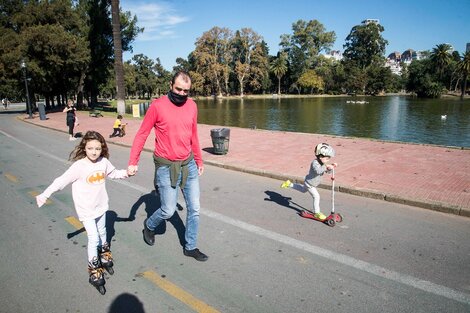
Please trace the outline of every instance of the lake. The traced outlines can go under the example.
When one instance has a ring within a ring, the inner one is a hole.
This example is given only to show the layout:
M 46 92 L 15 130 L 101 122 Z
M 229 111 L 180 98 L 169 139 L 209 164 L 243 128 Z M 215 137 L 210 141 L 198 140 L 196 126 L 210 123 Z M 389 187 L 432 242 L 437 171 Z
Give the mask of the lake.
M 371 138 L 389 141 L 398 141 L 470 148 L 470 99 L 461 100 L 457 97 L 436 99 L 420 99 L 404 96 L 387 96 L 383 97 L 324 97 L 290 98 L 242 99 L 197 99 L 199 113 L 198 118 L 198 123 L 217 125 L 285 131 L 326 134 L 342 136 Z

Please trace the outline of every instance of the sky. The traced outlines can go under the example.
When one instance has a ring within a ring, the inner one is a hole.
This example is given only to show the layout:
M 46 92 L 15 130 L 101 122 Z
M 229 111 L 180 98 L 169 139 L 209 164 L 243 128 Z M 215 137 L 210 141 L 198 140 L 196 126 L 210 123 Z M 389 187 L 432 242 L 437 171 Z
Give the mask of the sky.
M 389 1 L 375 0 L 289 0 L 234 0 L 228 1 L 218 0 L 177 0 L 171 1 L 149 0 L 120 0 L 121 10 L 128 11 L 137 16 L 139 27 L 145 28 L 144 33 L 139 34 L 133 44 L 133 52 L 124 52 L 124 60 L 130 60 L 134 54 L 143 54 L 153 60 L 159 58 L 164 68 L 170 71 L 176 64 L 175 60 L 179 57 L 186 59 L 195 48 L 195 42 L 205 32 L 214 27 L 227 28 L 234 32 L 243 28 L 250 28 L 263 38 L 268 45 L 270 55 L 276 55 L 279 50 L 280 35 L 285 34 L 292 34 L 292 24 L 299 20 L 309 21 L 315 19 L 324 25 L 325 29 L 336 33 L 336 41 L 331 49 L 343 51 L 346 38 L 354 26 L 359 24 L 365 19 L 378 19 L 385 30 L 381 34 L 388 42 L 386 49 L 386 56 L 395 51 L 402 52 L 408 49 L 419 50 L 432 50 L 437 44 L 448 43 L 461 53 L 465 52 L 466 43 L 470 43 L 470 0 L 393 0 Z

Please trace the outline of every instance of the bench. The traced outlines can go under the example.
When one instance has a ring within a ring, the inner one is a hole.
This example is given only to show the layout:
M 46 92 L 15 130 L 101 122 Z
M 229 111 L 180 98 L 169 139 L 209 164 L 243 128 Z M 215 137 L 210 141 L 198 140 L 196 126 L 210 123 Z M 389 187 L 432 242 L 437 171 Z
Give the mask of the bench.
M 103 114 L 100 112 L 117 112 L 117 109 L 111 106 L 95 106 L 92 111 L 89 112 L 89 116 L 92 117 L 103 117 Z
M 102 112 L 101 114 L 101 110 L 98 110 L 96 107 L 95 110 L 89 112 L 89 116 L 92 117 L 98 118 L 99 117 L 103 117 Z

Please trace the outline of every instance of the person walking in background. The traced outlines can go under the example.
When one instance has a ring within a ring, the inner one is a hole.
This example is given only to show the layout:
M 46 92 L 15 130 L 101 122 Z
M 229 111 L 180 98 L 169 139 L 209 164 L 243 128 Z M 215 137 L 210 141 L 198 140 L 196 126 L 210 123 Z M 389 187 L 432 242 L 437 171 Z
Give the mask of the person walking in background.
M 66 125 L 68 126 L 69 140 L 76 140 L 73 135 L 76 119 L 75 113 L 76 109 L 72 100 L 70 99 L 69 99 L 66 106 L 63 111 L 64 112 L 66 113 Z
M 123 116 L 119 114 L 113 125 L 113 133 L 108 137 L 110 138 L 121 135 L 122 121 Z
M 306 176 L 303 184 L 293 183 L 289 180 L 287 180 L 281 184 L 281 188 L 292 188 L 303 193 L 308 192 L 313 198 L 314 216 L 318 219 L 323 220 L 327 217 L 320 211 L 320 196 L 316 187 L 320 184 L 324 172 L 329 173 L 333 168 L 337 166 L 337 163 L 327 164 L 330 160 L 330 158 L 334 157 L 335 153 L 334 149 L 329 145 L 325 143 L 321 143 L 316 146 L 315 151 L 316 160 L 315 158 L 311 164 L 309 172 Z
M 155 147 L 153 156 L 155 165 L 155 184 L 160 200 L 161 206 L 148 218 L 144 221 L 143 238 L 148 245 L 154 245 L 155 239 L 155 229 L 163 222 L 173 216 L 177 207 L 178 189 L 182 190 L 187 208 L 185 243 L 182 251 L 185 256 L 192 257 L 199 261 L 205 261 L 209 258 L 197 248 L 197 241 L 199 226 L 200 196 L 199 177 L 203 172 L 203 164 L 197 129 L 197 104 L 188 95 L 191 85 L 191 80 L 188 73 L 181 71 L 173 76 L 168 94 L 157 99 L 152 102 L 133 141 L 128 166 L 128 172 L 133 175 L 137 172 L 140 155 L 148 135 L 153 127 L 155 134 Z
M 72 193 L 75 209 L 79 219 L 84 225 L 88 238 L 88 245 L 87 250 L 88 260 L 89 282 L 95 286 L 104 286 L 103 267 L 112 266 L 112 258 L 106 230 L 106 212 L 109 208 L 108 199 L 105 183 L 105 178 L 120 179 L 129 177 L 127 170 L 118 170 L 110 163 L 108 147 L 102 135 L 95 131 L 88 131 L 79 143 L 71 153 L 69 159 L 74 162 L 66 172 L 54 180 L 52 184 L 42 193 L 36 197 L 38 207 L 42 207 L 54 192 L 64 189 L 67 185 L 72 184 Z

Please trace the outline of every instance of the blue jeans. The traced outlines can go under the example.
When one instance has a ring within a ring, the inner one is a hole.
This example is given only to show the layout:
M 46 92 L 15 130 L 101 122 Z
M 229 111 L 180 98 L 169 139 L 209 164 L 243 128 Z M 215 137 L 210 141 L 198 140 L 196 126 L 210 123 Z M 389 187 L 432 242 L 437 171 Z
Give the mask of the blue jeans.
M 186 201 L 187 213 L 185 237 L 185 250 L 191 250 L 197 248 L 197 240 L 199 224 L 200 198 L 199 178 L 197 165 L 193 158 L 187 165 L 189 171 L 187 180 L 182 192 Z M 161 166 L 156 170 L 155 177 L 155 185 L 158 187 L 160 198 L 161 207 L 158 209 L 148 218 L 146 227 L 151 230 L 155 230 L 161 222 L 172 217 L 176 210 L 177 206 L 179 184 L 182 178 L 182 174 L 179 175 L 176 188 L 171 187 L 170 174 L 170 166 Z

